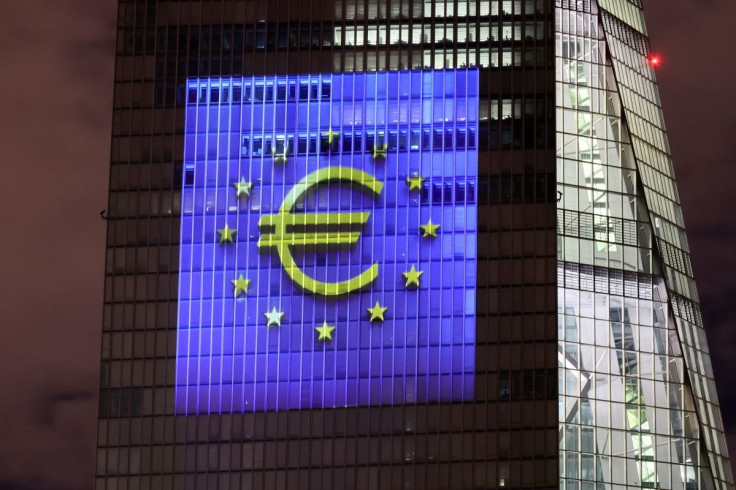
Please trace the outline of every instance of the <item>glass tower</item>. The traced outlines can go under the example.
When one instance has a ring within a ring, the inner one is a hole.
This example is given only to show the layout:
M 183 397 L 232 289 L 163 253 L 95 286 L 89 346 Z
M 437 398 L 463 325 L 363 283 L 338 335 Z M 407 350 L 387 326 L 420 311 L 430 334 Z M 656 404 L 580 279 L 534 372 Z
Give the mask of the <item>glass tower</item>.
M 96 478 L 95 489 L 340 489 L 623 488 L 734 488 L 721 419 L 649 50 L 641 3 L 636 0 L 234 0 L 188 1 L 119 0 Z
M 649 44 L 640 0 L 602 0 L 578 2 L 558 1 L 555 21 L 557 86 L 557 181 L 561 198 L 558 207 L 558 297 L 560 361 L 560 474 L 563 484 L 577 486 L 579 480 L 605 481 L 613 484 L 663 488 L 733 488 L 733 480 L 693 272 L 653 68 L 649 61 Z

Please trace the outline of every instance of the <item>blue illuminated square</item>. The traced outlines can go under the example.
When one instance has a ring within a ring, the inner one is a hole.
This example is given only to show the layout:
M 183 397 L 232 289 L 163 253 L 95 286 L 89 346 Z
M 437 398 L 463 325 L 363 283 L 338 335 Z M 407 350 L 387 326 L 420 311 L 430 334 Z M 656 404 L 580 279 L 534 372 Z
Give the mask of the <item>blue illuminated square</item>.
M 429 71 L 192 79 L 188 81 L 183 175 L 175 410 L 180 415 L 472 400 L 475 380 L 477 207 L 479 74 L 477 70 Z

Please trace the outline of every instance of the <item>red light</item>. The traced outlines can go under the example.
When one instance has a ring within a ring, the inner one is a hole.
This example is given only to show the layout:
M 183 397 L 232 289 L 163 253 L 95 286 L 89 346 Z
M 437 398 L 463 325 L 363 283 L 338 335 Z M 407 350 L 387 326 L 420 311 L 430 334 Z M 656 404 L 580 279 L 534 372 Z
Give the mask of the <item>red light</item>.
M 650 64 L 655 67 L 659 66 L 661 63 L 661 59 L 660 57 L 656 55 L 652 55 L 649 59 Z

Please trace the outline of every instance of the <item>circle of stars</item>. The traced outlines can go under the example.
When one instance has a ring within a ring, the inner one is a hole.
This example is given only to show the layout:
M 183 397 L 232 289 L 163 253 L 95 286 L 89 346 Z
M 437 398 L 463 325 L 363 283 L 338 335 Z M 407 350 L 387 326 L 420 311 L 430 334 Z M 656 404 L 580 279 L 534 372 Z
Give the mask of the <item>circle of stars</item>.
M 403 272 L 404 284 L 405 289 L 418 289 L 420 285 L 420 279 L 424 272 L 412 265 L 409 271 Z M 380 301 L 376 301 L 374 306 L 366 309 L 368 313 L 368 320 L 371 324 L 384 322 L 388 307 L 381 305 Z M 242 176 L 238 181 L 233 183 L 237 199 L 249 199 L 254 185 Z M 241 274 L 237 278 L 231 280 L 233 287 L 233 293 L 236 298 L 247 295 L 252 282 Z M 268 329 L 281 326 L 285 313 L 273 306 L 271 310 L 263 313 L 266 319 L 266 325 Z M 223 229 L 217 229 L 220 245 L 234 244 L 237 231 L 226 223 Z M 315 327 L 318 342 L 327 342 L 333 340 L 333 333 L 336 328 L 324 321 L 323 325 Z M 411 176 L 406 178 L 409 193 L 416 191 L 421 192 L 426 179 L 415 172 Z M 423 238 L 436 238 L 440 225 L 432 222 L 431 217 L 427 222 L 419 227 Z M 326 150 L 331 152 L 339 140 L 339 133 L 334 131 L 330 128 L 323 137 Z M 384 142 L 373 146 L 373 159 L 385 161 L 388 147 Z M 274 163 L 286 164 L 289 150 L 285 147 L 282 153 L 273 148 Z

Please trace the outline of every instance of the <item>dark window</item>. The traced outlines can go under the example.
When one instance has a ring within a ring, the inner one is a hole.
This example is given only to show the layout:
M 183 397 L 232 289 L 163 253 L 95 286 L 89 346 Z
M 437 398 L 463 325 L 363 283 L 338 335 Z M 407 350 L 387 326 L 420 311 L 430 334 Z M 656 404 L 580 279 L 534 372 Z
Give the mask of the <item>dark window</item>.
M 505 371 L 499 373 L 499 400 L 510 400 L 510 387 L 509 372 Z
M 277 30 L 276 24 L 270 23 L 267 30 L 267 50 L 272 51 L 276 48 Z
M 331 95 L 331 82 L 323 80 L 322 85 L 322 90 L 321 94 L 323 99 L 329 99 Z
M 308 100 L 309 92 L 309 87 L 307 83 L 305 82 L 301 82 L 299 88 L 299 99 L 303 101 L 304 101 Z
M 284 50 L 287 48 L 289 35 L 288 28 L 288 24 L 280 23 L 278 26 L 278 46 L 279 50 Z
M 245 50 L 247 51 L 251 51 L 254 47 L 255 43 L 254 42 L 254 33 L 255 29 L 251 26 L 252 27 L 246 27 L 245 32 Z
M 255 42 L 256 50 L 261 51 L 265 50 L 266 38 L 266 25 L 256 26 L 256 40 Z
M 308 50 L 311 41 L 310 36 L 310 29 L 309 24 L 302 24 L 301 28 L 300 45 L 301 50 Z
M 276 100 L 280 102 L 282 102 L 286 101 L 287 97 L 287 88 L 285 83 L 280 83 L 277 85 L 276 96 Z

